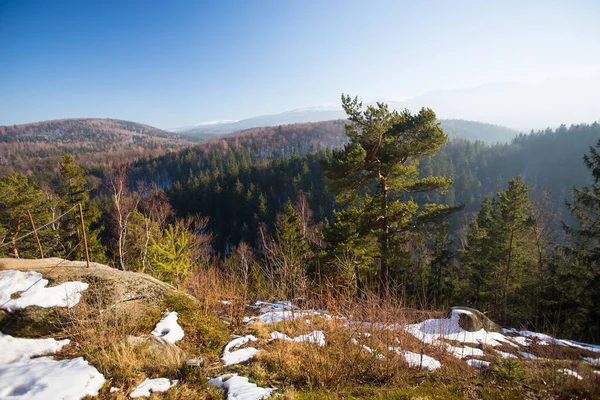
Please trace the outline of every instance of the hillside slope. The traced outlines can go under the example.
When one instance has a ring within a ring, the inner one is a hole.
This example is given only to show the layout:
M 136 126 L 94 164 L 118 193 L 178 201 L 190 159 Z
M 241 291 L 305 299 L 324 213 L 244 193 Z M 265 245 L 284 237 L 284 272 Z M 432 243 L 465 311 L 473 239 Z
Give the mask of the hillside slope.
M 179 135 L 146 125 L 128 121 L 105 119 L 86 118 L 84 119 L 65 119 L 10 126 L 0 126 L 0 176 L 15 170 L 23 172 L 35 172 L 53 165 L 63 153 L 71 153 L 81 162 L 96 164 L 107 164 L 117 161 L 130 161 L 145 155 L 158 155 L 172 149 L 177 149 L 190 144 L 189 140 L 180 137 Z
M 228 136 L 249 138 L 253 137 L 257 138 L 262 135 L 273 136 L 283 131 L 284 135 L 305 135 L 307 131 L 315 132 L 319 130 L 325 132 L 327 136 L 309 135 L 308 139 L 315 145 L 330 147 L 332 143 L 339 144 L 345 142 L 344 126 L 342 114 L 334 120 L 325 120 L 333 118 L 332 111 L 313 111 L 310 115 L 306 113 L 297 113 L 298 118 L 293 119 L 294 114 L 290 112 L 278 115 L 285 119 L 280 120 L 273 116 L 264 119 L 256 118 L 225 124 L 216 124 L 209 126 L 199 127 L 179 132 L 184 136 L 204 141 L 207 137 L 228 134 Z M 518 135 L 518 131 L 501 126 L 481 122 L 465 120 L 445 119 L 439 121 L 445 132 L 452 138 L 483 141 L 487 143 L 508 142 Z M 312 116 L 314 122 L 306 122 Z M 273 121 L 285 121 L 276 123 Z M 305 141 L 303 145 L 309 145 Z

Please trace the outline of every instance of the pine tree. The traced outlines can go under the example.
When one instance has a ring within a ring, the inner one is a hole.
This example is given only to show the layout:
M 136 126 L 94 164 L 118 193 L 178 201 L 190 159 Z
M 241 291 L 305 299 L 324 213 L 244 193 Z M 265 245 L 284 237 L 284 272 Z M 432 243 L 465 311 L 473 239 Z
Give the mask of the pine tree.
M 105 257 L 105 250 L 98 237 L 99 230 L 92 229 L 92 225 L 96 223 L 100 216 L 100 212 L 96 206 L 90 202 L 87 184 L 83 168 L 75 162 L 74 157 L 68 154 L 64 154 L 59 168 L 60 174 L 60 194 L 63 211 L 70 211 L 61 221 L 60 227 L 61 237 L 61 243 L 63 247 L 63 257 L 69 256 L 72 259 L 83 259 L 85 254 L 85 250 L 82 245 L 78 246 L 82 239 L 80 217 L 77 210 L 77 205 L 81 204 L 83 212 L 83 216 L 86 232 L 88 246 L 90 257 L 97 261 L 102 261 Z
M 467 247 L 463 253 L 475 296 L 471 299 L 476 307 L 491 311 L 494 316 L 501 319 L 504 323 L 517 321 L 523 323 L 528 322 L 529 312 L 527 304 L 532 302 L 526 289 L 536 270 L 536 258 L 535 253 L 533 208 L 529 198 L 529 185 L 524 182 L 520 176 L 509 181 L 508 190 L 500 190 L 493 201 L 486 197 L 476 218 L 471 224 Z
M 570 311 L 577 314 L 579 333 L 585 337 L 597 339 L 600 332 L 600 310 L 598 306 L 600 302 L 600 138 L 594 147 L 590 147 L 589 154 L 584 155 L 584 164 L 590 170 L 593 180 L 592 184 L 579 189 L 573 188 L 573 202 L 566 205 L 578 222 L 577 226 L 564 226 L 568 236 L 568 241 L 564 249 L 566 256 L 566 261 L 557 272 L 558 278 L 557 283 L 565 300 L 570 299 L 570 304 L 565 302 Z
M 10 243 L 9 247 L 11 256 L 17 258 L 25 256 L 38 257 L 39 253 L 33 235 L 17 243 L 18 237 L 32 229 L 27 212 L 31 213 L 34 221 L 38 226 L 50 222 L 50 211 L 46 205 L 46 197 L 43 192 L 33 185 L 25 175 L 15 172 L 0 179 L 0 235 L 1 243 Z M 40 232 L 40 238 L 43 239 L 48 231 Z
M 362 102 L 342 94 L 342 103 L 350 122 L 346 124 L 346 134 L 350 141 L 344 149 L 335 153 L 333 163 L 329 166 L 327 174 L 333 190 L 336 194 L 336 203 L 344 209 L 336 213 L 337 233 L 343 233 L 352 240 L 373 238 L 377 244 L 379 261 L 379 290 L 382 297 L 387 296 L 390 282 L 390 265 L 392 241 L 421 224 L 452 212 L 455 208 L 443 205 L 427 204 L 420 207 L 410 194 L 446 188 L 452 183 L 452 179 L 444 177 L 419 177 L 418 164 L 421 158 L 434 154 L 448 138 L 440 127 L 432 110 L 424 109 L 414 116 L 406 110 L 401 113 L 389 111 L 388 106 L 382 103 L 362 109 Z

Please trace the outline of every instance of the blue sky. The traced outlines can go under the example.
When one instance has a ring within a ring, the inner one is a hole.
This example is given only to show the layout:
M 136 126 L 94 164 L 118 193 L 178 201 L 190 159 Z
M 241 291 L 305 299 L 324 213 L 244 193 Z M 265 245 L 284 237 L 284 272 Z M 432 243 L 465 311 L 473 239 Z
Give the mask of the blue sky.
M 600 1 L 340 1 L 331 0 L 215 1 L 58 1 L 0 0 L 0 125 L 70 117 L 107 117 L 131 120 L 169 129 L 209 120 L 238 119 L 328 103 L 338 104 L 341 92 L 357 95 L 366 100 L 409 98 L 432 90 L 460 88 L 502 81 L 535 82 L 554 77 L 590 78 L 600 73 Z

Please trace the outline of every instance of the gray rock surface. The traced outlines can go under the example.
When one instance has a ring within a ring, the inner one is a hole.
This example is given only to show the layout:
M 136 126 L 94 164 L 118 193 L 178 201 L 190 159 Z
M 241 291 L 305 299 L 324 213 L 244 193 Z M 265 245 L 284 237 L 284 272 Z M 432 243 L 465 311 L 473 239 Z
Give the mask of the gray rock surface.
M 448 319 L 454 314 L 459 314 L 459 326 L 465 330 L 470 332 L 474 332 L 483 329 L 488 332 L 496 332 L 503 333 L 502 327 L 491 320 L 483 313 L 475 309 L 467 307 L 452 307 L 448 313 Z
M 41 273 L 49 282 L 48 287 L 53 286 L 69 281 L 81 281 L 89 284 L 89 288 L 82 293 L 82 302 L 100 312 L 127 312 L 134 308 L 141 310 L 158 307 L 165 298 L 174 294 L 193 298 L 170 285 L 143 273 L 119 270 L 102 264 L 92 263 L 88 269 L 85 262 L 69 261 L 58 258 L 48 258 L 46 259 L 0 259 L 0 270 L 18 270 L 25 271 L 32 270 Z M 82 305 L 77 305 L 71 309 L 58 307 L 46 308 L 31 306 L 11 313 L 0 311 L 0 331 L 14 336 L 29 337 L 37 337 L 59 332 L 74 318 L 75 311 Z

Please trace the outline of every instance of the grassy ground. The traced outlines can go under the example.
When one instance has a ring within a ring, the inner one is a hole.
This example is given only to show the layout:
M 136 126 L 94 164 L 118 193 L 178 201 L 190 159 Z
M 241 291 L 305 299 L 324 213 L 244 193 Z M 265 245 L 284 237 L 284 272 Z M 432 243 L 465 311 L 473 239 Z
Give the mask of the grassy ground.
M 595 373 L 600 367 L 580 361 L 582 357 L 600 355 L 560 346 L 534 344 L 526 350 L 543 358 L 532 360 L 504 360 L 490 347 L 482 347 L 485 359 L 491 362 L 491 367 L 484 370 L 475 369 L 447 352 L 444 347 L 425 344 L 403 330 L 401 324 L 419 321 L 440 313 L 425 313 L 367 301 L 327 307 L 348 318 L 331 317 L 324 314 L 307 316 L 273 325 L 259 323 L 245 324 L 241 318 L 256 313 L 222 286 L 211 290 L 207 284 L 197 284 L 195 290 L 203 290 L 196 301 L 184 295 L 168 297 L 159 308 L 143 307 L 134 303 L 128 308 L 121 307 L 118 312 L 103 311 L 100 303 L 84 299 L 73 311 L 72 323 L 65 327 L 63 334 L 73 340 L 58 357 L 83 356 L 108 379 L 99 396 L 103 399 L 126 399 L 131 390 L 146 378 L 163 377 L 180 380 L 176 386 L 164 393 L 152 394 L 151 399 L 224 399 L 223 391 L 207 384 L 208 378 L 234 372 L 259 385 L 279 388 L 272 397 L 287 399 L 587 399 L 600 398 L 600 374 Z M 176 345 L 186 354 L 175 351 L 157 354 L 144 347 L 132 347 L 123 341 L 126 336 L 148 335 L 166 309 L 177 312 L 186 337 Z M 232 334 L 254 334 L 259 340 L 246 344 L 259 349 L 257 356 L 250 363 L 224 367 L 219 356 Z M 409 367 L 403 356 L 389 348 L 394 347 L 433 357 L 441 362 L 442 368 L 432 372 Z M 327 344 L 322 347 L 312 344 L 269 339 L 274 330 L 292 337 L 310 333 L 316 330 L 324 331 Z M 205 358 L 204 368 L 186 367 L 185 358 L 191 356 Z M 582 376 L 583 381 L 560 373 L 563 368 L 572 369 Z M 351 324 L 348 320 L 384 323 L 384 329 L 373 324 Z M 219 302 L 219 293 L 227 295 L 227 304 Z M 501 350 L 516 354 L 515 348 L 503 346 Z M 111 387 L 119 388 L 119 392 L 109 393 Z M 318 308 L 314 303 L 306 308 Z

